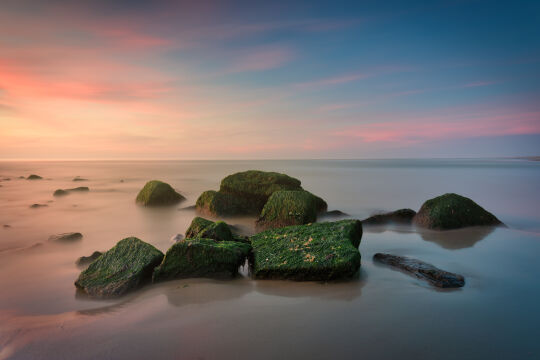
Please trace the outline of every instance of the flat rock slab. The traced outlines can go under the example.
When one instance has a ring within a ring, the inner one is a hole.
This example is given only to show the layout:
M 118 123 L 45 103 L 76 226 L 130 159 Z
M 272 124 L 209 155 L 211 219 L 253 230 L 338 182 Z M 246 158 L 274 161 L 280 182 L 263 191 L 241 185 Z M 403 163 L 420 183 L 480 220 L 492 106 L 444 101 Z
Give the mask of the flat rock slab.
M 359 220 L 341 220 L 343 221 L 317 223 L 304 225 L 292 226 L 268 230 L 255 235 L 250 238 L 253 249 L 253 275 L 259 279 L 285 279 L 301 281 L 325 281 L 352 277 L 357 273 L 360 267 L 360 255 L 358 248 L 362 235 L 362 226 Z
M 56 241 L 65 242 L 76 241 L 82 239 L 83 235 L 81 233 L 77 232 L 71 232 L 67 233 L 63 233 L 49 236 L 48 240 L 51 241 Z
M 460 275 L 442 270 L 432 265 L 416 259 L 388 254 L 382 253 L 377 253 L 373 256 L 375 261 L 386 264 L 404 271 L 424 280 L 437 287 L 444 288 L 452 288 L 463 287 L 465 283 L 464 277 Z

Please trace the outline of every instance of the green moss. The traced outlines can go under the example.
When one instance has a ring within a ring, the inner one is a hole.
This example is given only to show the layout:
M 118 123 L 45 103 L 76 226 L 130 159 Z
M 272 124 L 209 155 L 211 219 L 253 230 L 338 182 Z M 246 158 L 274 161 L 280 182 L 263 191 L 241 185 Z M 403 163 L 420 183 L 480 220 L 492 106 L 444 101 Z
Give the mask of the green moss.
M 196 239 L 188 239 L 175 243 L 167 252 L 160 266 L 155 269 L 152 281 L 156 282 L 178 278 L 197 277 L 209 277 L 214 278 L 231 277 L 237 274 L 239 266 L 243 265 L 251 249 L 249 244 L 231 241 L 218 241 L 211 239 L 198 238 Z
M 249 171 L 236 173 L 228 176 L 222 180 L 219 192 L 213 191 L 205 191 L 198 199 L 196 205 L 197 209 L 200 213 L 212 216 L 253 215 L 259 215 L 264 205 L 272 193 L 279 190 L 302 190 L 300 181 L 287 175 L 273 172 L 267 172 L 251 170 Z
M 295 225 L 300 225 L 315 222 L 319 213 L 326 211 L 327 205 L 325 201 L 309 192 L 304 190 L 297 190 L 293 191 L 287 190 L 281 190 L 273 193 L 268 200 L 262 210 L 261 215 L 257 222 L 257 228 L 262 229 Z
M 358 250 L 362 234 L 362 226 L 358 220 L 341 220 L 343 221 L 318 223 L 286 227 L 264 231 L 249 238 L 253 248 L 253 273 L 256 278 L 288 279 L 297 280 L 327 280 L 350 277 L 356 274 L 360 266 L 360 254 Z
M 136 202 L 145 206 L 157 206 L 172 205 L 176 204 L 181 201 L 185 200 L 185 198 L 174 190 L 169 184 L 157 180 L 153 180 L 146 183 L 137 196 Z
M 27 179 L 28 180 L 35 180 L 44 179 L 41 176 L 33 174 L 32 174 L 28 176 Z
M 195 217 L 192 221 L 191 225 L 187 230 L 185 236 L 186 239 L 193 238 L 204 238 L 213 239 L 219 241 L 236 241 L 248 243 L 250 242 L 244 237 L 233 234 L 229 225 L 222 221 L 215 222 L 199 217 Z
M 498 225 L 503 224 L 494 215 L 487 211 L 470 199 L 453 193 L 448 193 L 425 202 L 413 220 L 416 225 L 432 229 L 441 230 L 456 229 L 471 226 L 479 226 Z
M 146 243 L 135 237 L 132 237 L 123 239 L 112 248 L 100 256 L 85 270 L 80 275 L 75 284 L 80 289 L 90 295 L 96 297 L 113 297 L 122 295 L 141 286 L 150 280 L 155 267 L 160 264 L 163 258 L 163 253 L 150 244 Z

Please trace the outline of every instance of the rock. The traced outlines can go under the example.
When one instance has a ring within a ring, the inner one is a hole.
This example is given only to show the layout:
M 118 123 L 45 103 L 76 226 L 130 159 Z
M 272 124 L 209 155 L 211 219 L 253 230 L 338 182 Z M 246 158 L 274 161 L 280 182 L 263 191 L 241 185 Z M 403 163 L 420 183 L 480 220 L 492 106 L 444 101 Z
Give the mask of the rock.
M 233 235 L 229 227 L 225 222 L 221 221 L 213 222 L 209 220 L 199 217 L 195 217 L 192 221 L 191 225 L 187 230 L 185 236 L 187 238 L 206 238 L 213 239 L 217 241 L 233 241 Z
M 184 239 L 184 235 L 180 234 L 177 234 L 171 238 L 171 242 L 175 243 L 183 240 Z
M 124 183 L 124 180 L 122 179 L 119 181 L 122 183 Z
M 322 214 L 321 215 L 321 216 L 326 217 L 343 217 L 348 216 L 350 215 L 346 213 L 339 210 L 330 210 L 332 211 L 327 211 Z
M 44 179 L 41 176 L 33 174 L 32 174 L 28 176 L 27 179 L 28 180 L 35 180 Z
M 309 192 L 304 190 L 281 190 L 273 193 L 264 206 L 262 210 L 261 215 L 257 221 L 256 225 L 259 230 L 295 225 L 301 225 L 317 221 L 317 215 L 327 210 L 327 205 L 325 201 Z
M 3 178 L 3 181 L 9 181 L 12 179 L 10 178 Z
M 196 209 L 196 206 L 194 205 L 189 206 L 183 207 L 178 209 L 178 211 L 192 211 Z
M 325 281 L 329 280 L 352 277 L 358 272 L 360 265 L 360 255 L 358 248 L 362 235 L 362 226 L 359 220 L 343 220 L 334 222 L 315 223 L 306 225 L 292 226 L 268 230 L 250 237 L 253 250 L 253 274 L 256 279 L 280 279 Z
M 213 216 L 252 215 L 259 215 L 268 198 L 276 191 L 281 190 L 302 190 L 300 181 L 287 175 L 273 172 L 266 172 L 253 170 L 233 174 L 228 176 L 222 180 L 219 191 L 207 191 L 201 194 L 196 203 L 196 209 L 202 214 Z
M 146 183 L 142 190 L 141 190 L 137 196 L 136 201 L 138 203 L 145 206 L 164 206 L 177 204 L 179 202 L 185 200 L 185 198 L 174 190 L 169 184 L 157 180 L 153 180 Z
M 78 175 L 77 177 L 76 177 L 71 181 L 88 181 L 88 179 L 79 177 Z
M 54 241 L 69 242 L 76 241 L 82 239 L 83 235 L 81 233 L 77 232 L 70 232 L 68 233 L 63 233 L 49 236 L 49 241 Z
M 223 278 L 232 277 L 236 275 L 240 266 L 244 264 L 247 257 L 251 249 L 251 245 L 233 241 L 217 241 L 212 239 L 198 238 L 196 239 L 188 239 L 176 243 L 169 248 L 160 266 L 155 269 L 153 276 L 153 281 L 156 282 L 178 278 L 197 277 Z
M 25 179 L 25 177 L 24 176 L 20 176 L 17 178 L 21 179 Z
M 438 230 L 456 229 L 471 226 L 490 226 L 503 225 L 501 221 L 470 199 L 453 193 L 449 193 L 426 201 L 413 219 L 413 223 L 418 226 Z
M 129 237 L 120 241 L 112 248 L 97 258 L 86 270 L 82 271 L 75 283 L 76 287 L 90 296 L 99 298 L 116 297 L 138 288 L 151 280 L 152 274 L 155 267 L 160 264 L 163 259 L 163 253 L 150 244 L 146 243 L 135 237 Z
M 48 205 L 46 204 L 40 204 L 36 203 L 34 204 L 33 204 L 29 207 L 31 208 L 35 208 L 48 207 Z
M 416 214 L 415 210 L 409 209 L 400 209 L 395 211 L 386 213 L 378 214 L 373 215 L 366 219 L 362 220 L 363 225 L 385 225 L 390 223 L 405 224 L 411 224 L 413 219 Z
M 374 256 L 374 260 L 400 269 L 428 282 L 437 287 L 444 288 L 450 288 L 463 287 L 465 283 L 463 276 L 438 269 L 438 268 L 430 264 L 411 258 L 381 253 L 376 253 Z
M 79 266 L 86 266 L 93 262 L 94 261 L 100 256 L 102 255 L 102 252 L 96 251 L 95 251 L 89 256 L 83 256 L 78 259 L 77 258 L 76 265 Z
M 65 189 L 57 189 L 53 194 L 53 196 L 63 196 L 68 194 L 72 192 L 88 192 L 90 188 L 86 187 L 75 187 L 77 188 Z
M 8 229 L 6 228 L 11 228 L 11 226 L 7 224 L 5 224 L 4 223 L 3 228 Z

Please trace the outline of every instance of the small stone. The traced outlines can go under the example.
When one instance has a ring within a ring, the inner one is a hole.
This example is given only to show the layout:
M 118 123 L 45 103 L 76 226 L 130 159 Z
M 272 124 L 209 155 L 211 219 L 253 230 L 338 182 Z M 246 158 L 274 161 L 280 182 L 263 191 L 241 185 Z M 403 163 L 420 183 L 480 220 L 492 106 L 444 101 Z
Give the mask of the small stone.
M 82 239 L 83 235 L 81 233 L 77 232 L 71 232 L 67 233 L 63 233 L 50 236 L 48 240 L 50 241 L 69 242 L 76 241 Z

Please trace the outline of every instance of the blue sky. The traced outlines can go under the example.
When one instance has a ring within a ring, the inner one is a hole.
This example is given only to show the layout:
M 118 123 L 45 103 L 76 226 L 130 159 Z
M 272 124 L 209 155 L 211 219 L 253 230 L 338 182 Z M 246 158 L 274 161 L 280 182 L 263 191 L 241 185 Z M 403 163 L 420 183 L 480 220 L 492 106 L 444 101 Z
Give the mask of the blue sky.
M 51 1 L 6 0 L 0 8 L 0 158 L 170 158 L 195 159 L 242 158 L 339 158 L 493 156 L 539 155 L 540 144 L 540 1 L 436 1 L 276 2 L 240 2 L 114 1 Z

